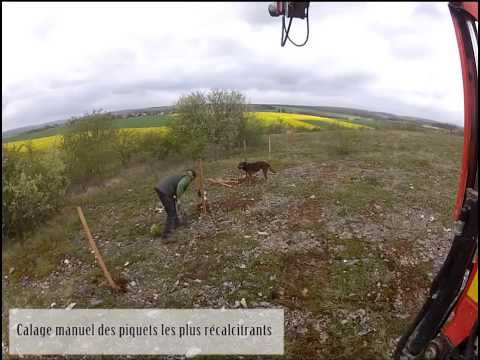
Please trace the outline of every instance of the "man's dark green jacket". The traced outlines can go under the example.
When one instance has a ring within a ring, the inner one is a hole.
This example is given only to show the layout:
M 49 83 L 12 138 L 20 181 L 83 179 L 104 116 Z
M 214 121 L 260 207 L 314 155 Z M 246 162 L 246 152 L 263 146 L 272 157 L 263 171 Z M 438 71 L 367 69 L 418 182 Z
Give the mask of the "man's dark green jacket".
M 174 175 L 166 178 L 161 181 L 155 188 L 159 191 L 168 196 L 171 195 L 175 195 L 177 199 L 181 197 L 188 187 L 193 179 L 190 175 Z

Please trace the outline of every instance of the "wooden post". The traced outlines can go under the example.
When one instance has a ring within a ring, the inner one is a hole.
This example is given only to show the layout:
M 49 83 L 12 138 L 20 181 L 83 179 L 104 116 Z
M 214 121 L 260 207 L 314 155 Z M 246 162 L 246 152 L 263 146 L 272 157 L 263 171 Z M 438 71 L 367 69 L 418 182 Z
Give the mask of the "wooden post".
M 94 241 L 81 208 L 82 207 L 77 207 L 77 211 L 79 215 L 82 224 L 88 240 L 91 248 L 94 252 L 96 258 L 110 286 L 111 287 L 116 290 L 120 290 L 120 287 L 115 283 L 110 274 L 106 266 L 102 256 Z
M 205 215 L 207 213 L 206 202 L 206 198 L 204 186 L 204 182 L 203 167 L 202 160 L 199 160 L 197 165 L 199 170 L 198 184 L 200 192 L 201 192 L 202 208 L 202 213 Z
M 269 135 L 268 138 L 268 157 L 270 161 L 271 159 L 271 135 Z

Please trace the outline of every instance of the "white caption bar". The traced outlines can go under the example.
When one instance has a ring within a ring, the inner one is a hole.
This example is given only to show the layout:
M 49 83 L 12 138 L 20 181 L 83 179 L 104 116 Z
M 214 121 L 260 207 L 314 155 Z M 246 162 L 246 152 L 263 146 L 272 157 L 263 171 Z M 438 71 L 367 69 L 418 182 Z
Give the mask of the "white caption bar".
M 284 309 L 246 309 L 242 310 L 184 309 L 76 309 L 72 310 L 54 309 L 10 309 L 9 320 L 9 352 L 13 355 L 62 355 L 71 354 L 94 355 L 151 355 L 155 354 L 174 355 L 284 355 Z

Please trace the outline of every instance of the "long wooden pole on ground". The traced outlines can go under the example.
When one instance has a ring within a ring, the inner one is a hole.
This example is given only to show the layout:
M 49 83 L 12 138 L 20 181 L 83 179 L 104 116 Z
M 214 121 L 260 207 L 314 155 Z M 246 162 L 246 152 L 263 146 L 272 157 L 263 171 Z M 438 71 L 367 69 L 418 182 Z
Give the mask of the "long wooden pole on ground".
M 83 213 L 81 207 L 77 207 L 77 211 L 79 215 L 82 224 L 88 240 L 91 248 L 94 252 L 96 258 L 110 286 L 111 287 L 116 290 L 119 290 L 120 288 L 114 281 L 111 276 L 106 266 L 102 256 L 94 241 Z

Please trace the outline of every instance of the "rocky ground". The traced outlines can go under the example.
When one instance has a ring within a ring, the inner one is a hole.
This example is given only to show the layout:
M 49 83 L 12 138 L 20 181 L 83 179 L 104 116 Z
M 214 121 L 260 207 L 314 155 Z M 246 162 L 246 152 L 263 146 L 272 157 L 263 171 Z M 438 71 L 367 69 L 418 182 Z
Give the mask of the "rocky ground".
M 3 277 L 4 303 L 3 309 L 4 329 L 9 307 L 144 308 L 258 308 L 285 308 L 285 356 L 281 359 L 388 359 L 399 337 L 422 305 L 430 284 L 448 252 L 452 235 L 450 215 L 455 193 L 461 138 L 437 133 L 384 132 L 372 131 L 359 135 L 346 132 L 337 138 L 323 134 L 298 135 L 294 147 L 280 148 L 271 162 L 276 172 L 265 181 L 259 177 L 252 185 L 244 184 L 232 188 L 208 186 L 208 195 L 211 211 L 208 215 L 199 215 L 193 190 L 181 204 L 186 225 L 177 232 L 170 244 L 150 236 L 150 225 L 163 222 L 164 218 L 152 191 L 152 184 L 166 172 L 149 167 L 132 170 L 98 190 L 82 196 L 72 197 L 70 205 L 81 205 L 98 244 L 114 274 L 127 280 L 126 294 L 115 294 L 106 288 L 103 276 L 86 247 L 86 242 L 73 208 L 67 207 L 56 222 L 63 224 L 63 237 L 45 259 L 29 265 L 21 265 L 21 248 L 10 249 L 4 257 Z M 238 176 L 236 165 L 240 156 L 204 164 L 208 176 Z M 251 152 L 251 159 L 260 159 L 265 156 L 259 151 Z M 167 171 L 174 172 L 180 168 L 172 167 Z

